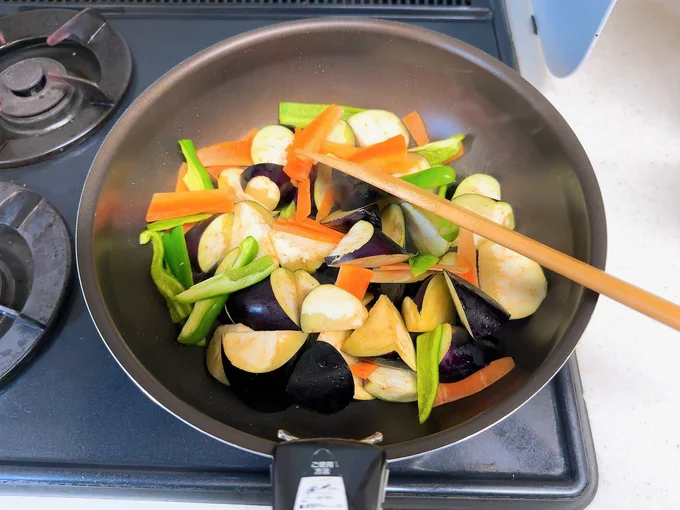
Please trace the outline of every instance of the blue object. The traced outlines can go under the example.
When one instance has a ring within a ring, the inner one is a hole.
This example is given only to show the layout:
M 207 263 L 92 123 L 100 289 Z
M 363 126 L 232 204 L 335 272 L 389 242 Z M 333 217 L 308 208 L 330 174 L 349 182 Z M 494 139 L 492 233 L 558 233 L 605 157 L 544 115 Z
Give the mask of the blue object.
M 617 0 L 532 0 L 533 11 L 547 66 L 552 74 L 561 78 L 566 77 L 576 71 L 591 51 Z

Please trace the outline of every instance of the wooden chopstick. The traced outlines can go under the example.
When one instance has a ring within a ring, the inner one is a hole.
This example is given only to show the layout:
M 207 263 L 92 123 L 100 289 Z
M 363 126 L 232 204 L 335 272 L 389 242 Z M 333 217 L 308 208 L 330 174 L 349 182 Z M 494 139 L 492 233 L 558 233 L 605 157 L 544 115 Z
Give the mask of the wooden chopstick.
M 300 154 L 347 174 L 454 223 L 459 226 L 531 259 L 543 266 L 585 287 L 619 302 L 675 329 L 680 331 L 680 306 L 617 278 L 601 270 L 532 239 L 498 224 L 436 195 L 389 174 L 368 170 L 359 165 L 330 156 L 298 150 Z

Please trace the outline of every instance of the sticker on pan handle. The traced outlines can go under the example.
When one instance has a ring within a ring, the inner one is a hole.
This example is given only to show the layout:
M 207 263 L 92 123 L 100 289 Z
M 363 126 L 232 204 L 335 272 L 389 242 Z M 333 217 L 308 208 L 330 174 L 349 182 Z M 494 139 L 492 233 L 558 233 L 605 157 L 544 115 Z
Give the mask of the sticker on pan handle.
M 301 478 L 298 488 L 294 505 L 292 510 L 348 510 L 348 505 L 343 478 L 340 476 L 312 476 Z

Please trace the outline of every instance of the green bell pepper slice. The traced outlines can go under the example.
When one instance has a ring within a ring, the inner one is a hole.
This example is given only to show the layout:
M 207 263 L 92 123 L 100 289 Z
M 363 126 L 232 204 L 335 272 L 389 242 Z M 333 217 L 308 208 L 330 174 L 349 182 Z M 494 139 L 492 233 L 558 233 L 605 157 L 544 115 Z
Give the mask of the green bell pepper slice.
M 412 272 L 414 276 L 418 276 L 426 272 L 434 265 L 439 261 L 438 257 L 430 254 L 422 254 L 412 257 L 409 261 Z
M 190 304 L 176 302 L 174 298 L 185 290 L 181 283 L 169 272 L 164 268 L 164 246 L 161 236 L 158 232 L 144 231 L 140 234 L 139 241 L 143 246 L 151 241 L 153 250 L 151 266 L 150 271 L 151 277 L 159 292 L 165 299 L 173 322 L 178 323 L 189 316 L 192 308 Z
M 296 204 L 293 200 L 290 204 L 281 210 L 279 214 L 279 218 L 284 219 L 290 218 L 294 218 L 296 213 Z
M 190 191 L 211 190 L 215 188 L 210 175 L 199 159 L 196 148 L 193 141 L 189 139 L 179 140 L 179 144 L 188 166 L 184 181 Z
M 458 155 L 462 148 L 462 141 L 465 137 L 465 135 L 459 134 L 446 139 L 430 143 L 422 146 L 409 149 L 409 152 L 414 152 L 419 154 L 426 158 L 431 166 L 435 166 L 440 165 Z
M 281 102 L 279 105 L 279 123 L 283 125 L 304 128 L 330 105 L 326 104 L 312 104 L 288 102 Z M 346 106 L 341 106 L 343 112 L 342 120 L 347 120 L 354 114 L 364 111 L 365 109 Z
M 422 424 L 427 420 L 432 410 L 438 389 L 439 381 L 439 371 L 440 351 L 443 329 L 443 325 L 439 324 L 433 331 L 419 335 L 416 340 L 417 389 L 419 417 L 419 422 Z
M 189 256 L 182 226 L 177 226 L 170 232 L 162 236 L 164 248 L 164 258 L 170 271 L 186 290 L 193 285 L 193 278 Z
M 201 213 L 193 215 L 161 220 L 147 224 L 147 230 L 154 231 L 159 231 L 170 230 L 188 223 L 196 223 L 213 216 L 209 213 Z
M 411 174 L 402 176 L 401 179 L 424 189 L 428 189 L 437 188 L 451 184 L 456 181 L 456 172 L 450 166 L 440 165 Z

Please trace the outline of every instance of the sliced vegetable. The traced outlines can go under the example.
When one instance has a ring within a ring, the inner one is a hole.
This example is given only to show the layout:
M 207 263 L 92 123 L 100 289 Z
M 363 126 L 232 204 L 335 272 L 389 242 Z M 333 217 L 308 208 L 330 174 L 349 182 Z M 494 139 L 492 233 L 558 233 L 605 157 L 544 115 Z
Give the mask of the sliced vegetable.
M 232 365 L 242 370 L 252 373 L 263 373 L 270 372 L 279 368 L 289 361 L 300 349 L 304 345 L 308 334 L 298 331 L 229 331 L 223 334 L 222 339 L 224 353 Z
M 300 323 L 302 330 L 308 333 L 328 331 L 342 331 L 354 329 L 363 325 L 368 316 L 368 312 L 360 300 L 348 292 L 334 285 L 323 284 L 313 289 L 303 301 L 301 310 Z
M 184 181 L 184 177 L 186 176 L 188 170 L 188 166 L 186 163 L 182 163 L 179 170 L 174 191 L 177 192 L 189 191 L 189 189 L 186 185 Z
M 209 146 L 198 150 L 197 154 L 200 161 L 205 167 L 220 166 L 248 166 L 253 164 L 251 157 L 251 148 L 253 140 L 258 130 L 252 130 L 242 140 L 224 142 Z
M 299 183 L 297 198 L 296 221 L 300 221 L 308 217 L 311 213 L 312 208 L 311 203 L 311 182 L 309 178 Z
M 417 111 L 413 111 L 401 119 L 407 128 L 417 145 L 421 146 L 431 143 L 424 123 L 421 116 Z
M 222 360 L 222 336 L 228 332 L 240 332 L 249 331 L 251 329 L 241 324 L 222 325 L 216 329 L 206 351 L 206 367 L 211 375 L 222 384 L 229 386 L 229 382 L 226 376 Z
M 333 171 L 332 177 L 335 199 L 341 209 L 347 211 L 359 208 L 376 202 L 387 194 L 380 190 L 360 180 L 339 171 Z
M 251 201 L 245 201 L 237 203 L 234 207 L 234 221 L 231 238 L 230 247 L 232 249 L 238 246 L 247 236 L 252 236 L 258 243 L 259 248 L 258 257 L 267 255 L 271 257 L 275 265 L 279 264 L 278 256 L 269 235 L 272 230 L 272 226 L 274 219 L 271 213 L 257 202 Z
M 355 390 L 354 380 L 348 364 L 338 350 L 326 342 L 316 342 L 302 354 L 288 382 L 287 393 L 303 406 L 320 413 L 328 414 L 337 412 L 345 408 L 352 400 Z
M 491 362 L 498 358 L 498 348 L 491 342 L 484 339 L 477 341 L 473 340 L 465 328 L 456 326 L 452 327 L 447 324 L 442 337 L 442 356 L 439 362 L 439 379 L 441 383 L 448 383 L 460 381 L 477 371 L 483 368 Z
M 406 244 L 406 227 L 403 213 L 401 207 L 397 204 L 390 204 L 382 210 L 380 218 L 382 231 L 386 235 L 402 248 L 405 248 Z
M 192 140 L 187 139 L 179 140 L 179 144 L 187 163 L 187 172 L 183 179 L 185 184 L 189 191 L 209 190 L 214 189 L 211 176 L 201 162 L 198 156 L 196 148 Z
M 470 210 L 484 217 L 513 230 L 515 225 L 514 217 L 514 213 L 510 204 L 503 202 L 497 202 L 485 196 L 472 194 L 466 194 L 455 196 L 450 200 L 455 204 Z M 484 238 L 474 233 L 475 247 L 479 247 Z
M 290 178 L 283 170 L 283 166 L 278 164 L 268 163 L 261 163 L 247 167 L 240 175 L 240 180 L 241 186 L 245 189 L 251 179 L 258 177 L 265 177 L 272 181 L 279 189 L 280 201 L 284 203 L 288 203 L 294 199 L 296 194 L 296 189 L 291 182 Z
M 329 284 L 334 285 L 337 279 L 339 272 L 339 267 L 331 267 L 324 264 L 319 267 L 319 269 L 314 273 L 314 277 L 322 284 Z
M 250 180 L 244 189 L 245 193 L 261 204 L 269 210 L 273 210 L 277 207 L 280 200 L 280 192 L 278 186 L 268 178 L 264 176 L 257 176 Z
M 339 158 L 347 160 L 359 152 L 361 149 L 354 146 L 354 144 L 350 145 L 342 143 L 338 143 L 327 139 L 322 143 L 321 152 L 327 154 L 329 153 L 334 155 Z
M 406 157 L 407 159 L 407 168 L 403 170 L 405 171 L 393 173 L 394 177 L 402 177 L 406 175 L 410 175 L 421 171 L 426 170 L 432 167 L 426 158 L 416 153 L 412 152 L 408 152 Z
M 434 405 L 436 406 L 464 398 L 479 392 L 491 385 L 509 373 L 515 366 L 513 359 L 509 357 L 505 357 L 492 362 L 490 364 L 464 379 L 457 382 L 445 384 L 440 383 Z
M 290 202 L 289 204 L 282 209 L 281 210 L 279 214 L 279 218 L 284 219 L 290 219 L 295 217 L 296 213 L 296 206 L 295 202 Z
M 353 332 L 343 345 L 343 351 L 353 356 L 362 357 L 381 356 L 396 351 L 404 362 L 412 369 L 416 370 L 416 360 L 414 346 L 399 312 L 387 296 L 381 295 L 371 309 L 365 322 Z
M 377 204 L 373 203 L 359 208 L 348 211 L 338 210 L 326 217 L 322 222 L 322 224 L 339 232 L 346 233 L 359 221 L 367 221 L 377 228 L 381 228 L 381 221 L 380 212 Z
M 191 288 L 177 295 L 175 299 L 181 303 L 190 303 L 226 294 L 230 294 L 255 284 L 261 281 L 272 273 L 277 268 L 270 256 L 265 256 L 258 259 L 244 267 L 229 270 L 221 274 L 212 277 L 191 287 Z
M 168 307 L 172 321 L 176 323 L 180 322 L 190 314 L 191 310 L 191 306 L 186 304 L 179 303 L 175 301 L 175 297 L 184 290 L 182 284 L 169 272 L 164 269 L 164 248 L 160 233 L 146 230 L 142 232 L 139 237 L 139 243 L 143 245 L 151 241 L 153 252 L 150 270 L 151 277 L 159 292 L 164 298 Z
M 437 394 L 437 390 L 439 383 L 439 368 L 440 347 L 443 331 L 443 327 L 440 323 L 435 329 L 428 333 L 423 333 L 417 337 L 417 383 L 419 422 L 424 423 L 430 415 Z
M 409 264 L 415 277 L 425 273 L 434 265 L 439 261 L 438 257 L 432 255 L 426 254 L 418 255 L 413 257 L 409 260 Z
M 371 282 L 373 272 L 369 269 L 358 266 L 356 266 L 341 264 L 337 280 L 335 284 L 336 286 L 345 290 L 362 301 Z
M 244 324 L 256 331 L 295 330 L 299 329 L 299 312 L 296 283 L 292 272 L 283 268 L 278 268 L 271 274 L 270 278 L 232 294 L 227 303 L 228 314 L 234 322 Z
M 453 197 L 454 198 L 461 195 L 468 194 L 473 194 L 485 196 L 494 200 L 501 200 L 501 187 L 499 181 L 493 177 L 487 174 L 472 174 L 461 181 L 457 187 Z
M 449 242 L 455 241 L 459 233 L 459 227 L 451 222 L 432 213 L 423 209 L 413 206 L 418 212 L 430 221 L 439 235 L 445 240 Z
M 480 288 L 506 309 L 510 314 L 510 319 L 521 319 L 534 313 L 542 303 L 547 293 L 547 281 L 540 265 L 525 257 L 490 241 L 484 241 L 479 249 L 479 276 Z
M 349 161 L 363 165 L 365 167 L 375 171 L 383 171 L 389 173 L 395 173 L 407 171 L 410 166 L 407 156 L 407 143 L 402 136 L 398 134 L 376 144 L 367 146 L 350 157 Z
M 447 190 L 447 186 L 445 185 L 443 185 L 439 187 L 437 191 L 438 196 L 443 197 L 441 198 L 446 198 Z
M 191 262 L 203 272 L 207 272 L 215 267 L 230 250 L 234 217 L 234 213 L 224 213 L 226 214 L 217 215 L 203 221 L 187 232 L 185 236 L 188 253 Z
M 323 142 L 329 135 L 337 122 L 343 116 L 343 109 L 335 105 L 331 105 L 310 122 L 308 126 L 294 136 L 293 143 L 287 147 L 287 159 L 284 169 L 285 173 L 290 177 L 298 181 L 303 181 L 308 179 L 314 161 L 298 154 L 297 149 L 303 149 L 312 152 L 318 152 Z
M 407 147 L 410 141 L 410 137 L 407 129 L 399 118 L 393 113 L 383 110 L 367 110 L 354 114 L 346 120 L 354 132 L 357 143 L 360 147 L 364 147 L 382 142 L 397 135 L 401 135 L 404 139 Z
M 333 207 L 335 200 L 334 190 L 332 184 L 332 168 L 323 164 L 317 164 L 317 173 L 313 191 L 314 199 L 314 203 L 317 209 L 316 221 L 321 221 L 328 216 Z
M 370 223 L 362 220 L 356 223 L 344 237 L 337 246 L 326 258 L 326 265 L 352 264 L 367 267 L 377 267 L 402 262 L 410 258 L 404 249 L 398 245 Z
M 407 230 L 416 247 L 420 253 L 428 254 L 440 257 L 449 250 L 450 243 L 442 237 L 436 227 L 428 217 L 419 209 L 408 203 L 402 203 L 401 207 L 403 211 L 406 223 Z
M 323 264 L 325 257 L 333 251 L 337 243 L 319 239 L 319 235 L 314 232 L 300 230 L 296 227 L 292 227 L 288 230 L 288 226 L 277 220 L 274 225 L 274 229 L 269 235 L 281 267 L 295 271 L 302 269 L 312 273 Z
M 462 323 L 474 339 L 482 338 L 493 334 L 504 324 L 509 320 L 510 315 L 501 305 L 488 295 L 462 278 L 445 270 L 444 275 L 458 314 Z
M 285 165 L 287 157 L 287 148 L 293 142 L 294 134 L 290 129 L 280 125 L 271 125 L 260 129 L 253 139 L 250 152 L 251 157 L 253 164 L 267 163 L 271 163 L 279 165 Z
M 459 276 L 474 286 L 478 286 L 477 261 L 477 252 L 475 246 L 474 235 L 469 231 L 465 229 L 459 229 L 458 240 L 458 250 L 457 254 L 458 264 L 471 268 L 465 273 Z
M 356 358 L 345 353 L 341 349 L 343 344 L 350 334 L 350 331 L 335 331 L 331 332 L 320 332 L 318 338 L 318 342 L 325 342 L 333 346 L 342 356 L 352 371 L 355 366 L 365 364 Z M 371 400 L 375 398 L 364 390 L 364 382 L 352 372 L 352 376 L 354 384 L 354 399 L 359 400 Z
M 242 185 L 242 175 L 245 171 L 239 167 L 210 167 L 212 172 L 212 170 L 219 169 L 217 176 L 218 189 L 225 190 L 231 194 L 235 202 L 254 200 L 250 195 L 246 194 Z
M 440 165 L 414 173 L 402 176 L 401 179 L 424 189 L 430 189 L 437 188 L 441 186 L 446 186 L 456 181 L 456 172 L 449 166 Z
M 193 286 L 193 278 L 189 256 L 182 226 L 178 226 L 168 233 L 162 236 L 164 248 L 164 257 L 170 271 L 185 289 Z
M 299 269 L 294 271 L 294 277 L 296 285 L 297 295 L 297 307 L 298 311 L 302 308 L 302 303 L 306 297 L 312 290 L 321 284 L 305 270 Z
M 403 284 L 414 283 L 422 281 L 433 274 L 433 271 L 429 271 L 418 276 L 415 276 L 410 268 L 407 267 L 403 270 L 384 270 L 380 268 L 373 270 L 372 283 L 387 284 Z
M 444 274 L 440 273 L 435 275 L 430 279 L 422 283 L 414 299 L 408 296 L 403 299 L 401 307 L 403 319 L 408 332 L 425 332 L 433 330 L 438 324 L 454 322 L 456 316 L 454 303 L 450 295 Z
M 378 399 L 390 402 L 412 402 L 417 401 L 417 378 L 416 373 L 410 370 L 379 366 L 369 377 L 365 382 L 364 389 L 369 393 Z
M 229 212 L 233 211 L 234 203 L 230 193 L 224 190 L 206 190 L 200 191 L 155 193 L 152 198 L 146 217 L 146 221 L 150 222 L 193 215 L 201 213 L 213 213 L 215 214 Z
M 193 215 L 180 217 L 164 220 L 155 221 L 155 222 L 147 224 L 147 230 L 158 232 L 159 231 L 170 230 L 182 225 L 199 222 L 212 216 L 208 213 L 202 213 Z
M 354 146 L 356 142 L 355 136 L 353 131 L 346 121 L 341 119 L 336 124 L 326 139 L 326 140 L 331 142 L 345 145 Z
M 318 116 L 331 105 L 325 104 L 313 104 L 286 102 L 281 102 L 279 105 L 279 123 L 286 126 L 292 126 L 300 128 L 305 128 Z M 362 111 L 364 109 L 345 106 L 341 106 L 343 113 L 341 117 L 344 122 L 353 115 Z
M 461 134 L 439 141 L 430 143 L 426 145 L 417 147 L 409 150 L 425 157 L 432 166 L 440 165 L 454 158 L 462 149 L 462 141 L 466 136 Z

